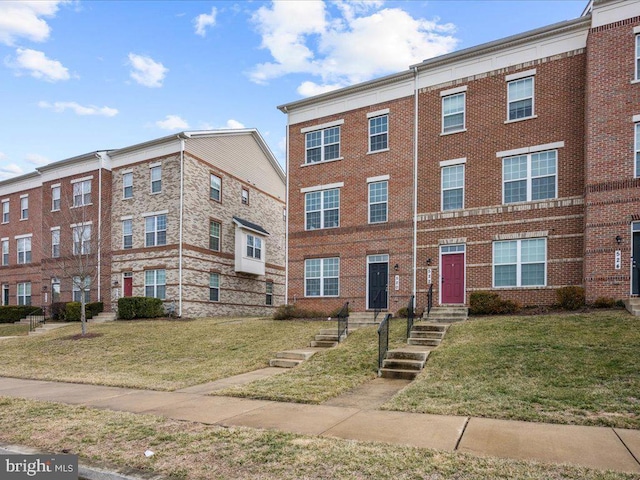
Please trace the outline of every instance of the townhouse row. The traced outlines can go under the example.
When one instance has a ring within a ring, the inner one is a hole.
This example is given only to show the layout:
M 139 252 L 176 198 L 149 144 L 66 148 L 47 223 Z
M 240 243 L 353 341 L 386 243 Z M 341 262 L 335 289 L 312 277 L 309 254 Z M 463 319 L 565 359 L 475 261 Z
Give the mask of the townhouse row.
M 0 265 L 1 305 L 19 304 L 50 307 L 53 302 L 79 301 L 84 294 L 85 301 L 103 301 L 107 310 L 113 310 L 119 297 L 132 295 L 160 298 L 180 316 L 241 315 L 268 315 L 284 298 L 285 262 L 284 254 L 285 202 L 285 179 L 283 171 L 257 131 L 241 130 L 186 132 L 115 150 L 94 152 L 47 165 L 27 175 L 0 182 L 2 260 Z
M 604 296 L 622 300 L 640 291 L 640 3 L 636 0 L 594 0 L 581 17 L 425 61 L 400 73 L 277 107 L 288 117 L 288 301 L 327 311 L 349 300 L 355 312 L 379 308 L 396 312 L 415 293 L 419 306 L 425 306 L 431 289 L 435 305 L 468 305 L 471 292 L 487 289 L 524 305 L 554 304 L 558 287 L 585 286 L 588 302 Z

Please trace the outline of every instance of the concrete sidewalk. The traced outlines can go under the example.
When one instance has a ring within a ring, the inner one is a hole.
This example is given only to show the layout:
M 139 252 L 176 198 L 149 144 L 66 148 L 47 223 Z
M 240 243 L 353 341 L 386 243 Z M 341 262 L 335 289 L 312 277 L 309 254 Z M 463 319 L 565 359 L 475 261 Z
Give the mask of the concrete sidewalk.
M 210 385 L 202 389 L 194 388 L 179 392 L 163 392 L 68 383 L 7 378 L 0 377 L 0 396 L 52 401 L 112 410 L 159 415 L 174 419 L 226 426 L 242 426 L 277 430 L 308 435 L 317 435 L 367 441 L 375 441 L 450 451 L 459 451 L 473 454 L 550 463 L 564 463 L 600 469 L 640 474 L 640 430 L 532 423 L 453 416 L 443 416 L 362 409 L 354 406 L 308 405 L 204 395 L 200 391 L 211 391 Z

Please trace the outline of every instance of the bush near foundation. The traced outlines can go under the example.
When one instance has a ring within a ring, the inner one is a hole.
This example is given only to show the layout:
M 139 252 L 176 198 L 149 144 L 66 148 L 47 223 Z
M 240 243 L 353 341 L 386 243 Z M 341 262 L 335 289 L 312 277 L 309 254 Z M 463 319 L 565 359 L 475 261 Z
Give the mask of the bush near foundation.
M 514 301 L 501 299 L 497 293 L 485 291 L 480 291 L 471 293 L 470 298 L 470 304 L 469 313 L 472 315 L 484 315 L 511 314 L 517 312 L 522 307 Z
M 164 310 L 162 300 L 156 298 L 142 297 L 123 297 L 118 300 L 118 319 L 129 320 L 137 318 L 155 318 L 164 316 Z
M 558 306 L 566 310 L 575 310 L 579 309 L 585 305 L 585 295 L 584 288 L 576 286 L 569 286 L 556 289 L 556 293 Z
M 36 307 L 32 306 L 0 306 L 0 323 L 13 323 L 19 321 L 24 318 L 28 315 L 33 314 L 38 315 L 42 315 L 42 310 Z
M 285 304 L 287 305 L 282 305 L 277 308 L 273 316 L 274 320 L 284 320 L 297 318 L 301 319 L 310 318 L 326 318 L 330 316 L 337 316 L 337 315 L 342 307 L 339 308 L 328 314 L 324 312 L 303 309 L 293 304 Z

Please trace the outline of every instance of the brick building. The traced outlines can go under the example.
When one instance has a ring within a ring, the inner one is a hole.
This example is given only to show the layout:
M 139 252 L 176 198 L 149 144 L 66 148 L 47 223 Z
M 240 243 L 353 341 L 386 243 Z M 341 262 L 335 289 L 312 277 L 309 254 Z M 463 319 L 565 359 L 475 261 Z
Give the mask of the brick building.
M 236 315 L 267 315 L 284 300 L 285 254 L 285 178 L 283 172 L 256 129 L 186 132 L 115 150 L 96 152 L 53 163 L 26 175 L 0 182 L 2 257 L 0 264 L 1 305 L 30 304 L 38 307 L 56 301 L 79 300 L 82 293 L 72 280 L 77 261 L 84 253 L 93 267 L 86 297 L 88 301 L 104 301 L 106 311 L 113 309 L 118 298 L 124 296 L 150 296 L 163 299 L 181 316 Z
M 396 74 L 278 107 L 288 116 L 288 301 L 327 311 L 349 300 L 355 312 L 379 308 L 397 311 L 414 292 L 419 306 L 425 306 L 428 287 L 433 284 L 434 304 L 466 305 L 473 291 L 490 290 L 525 305 L 552 304 L 558 287 L 585 286 L 588 302 L 602 296 L 624 299 L 640 290 L 640 274 L 632 258 L 640 259 L 640 35 L 640 0 L 595 0 L 579 18 L 431 59 Z

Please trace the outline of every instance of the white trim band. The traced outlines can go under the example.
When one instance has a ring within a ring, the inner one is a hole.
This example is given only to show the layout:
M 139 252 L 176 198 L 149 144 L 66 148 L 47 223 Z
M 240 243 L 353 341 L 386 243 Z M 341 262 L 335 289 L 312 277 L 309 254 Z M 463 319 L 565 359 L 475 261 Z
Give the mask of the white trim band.
M 512 156 L 525 154 L 538 152 L 540 151 L 551 150 L 564 147 L 565 145 L 564 141 L 522 148 L 504 151 L 498 152 L 496 153 L 496 157 L 501 158 Z
M 301 188 L 300 191 L 302 193 L 306 193 L 325 190 L 344 187 L 344 182 L 339 182 L 335 183 L 322 185 L 318 185 L 309 187 Z

